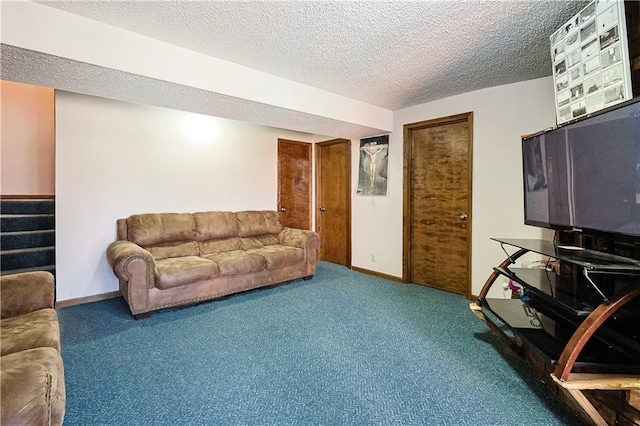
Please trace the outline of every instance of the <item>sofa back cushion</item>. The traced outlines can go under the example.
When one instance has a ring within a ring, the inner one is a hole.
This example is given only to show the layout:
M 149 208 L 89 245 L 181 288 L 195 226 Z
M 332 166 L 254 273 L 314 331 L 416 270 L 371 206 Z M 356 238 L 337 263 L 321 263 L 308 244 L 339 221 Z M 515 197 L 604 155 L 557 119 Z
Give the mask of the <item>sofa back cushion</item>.
M 253 237 L 241 238 L 240 240 L 242 250 L 247 250 L 271 245 L 275 245 L 279 244 L 278 234 L 266 234 L 262 235 Z
M 241 237 L 251 237 L 269 234 L 278 234 L 283 228 L 280 214 L 276 211 L 242 211 L 236 213 L 238 220 L 239 229 L 237 234 Z
M 157 260 L 169 258 L 173 258 L 187 256 L 196 256 L 200 253 L 197 241 L 185 241 L 183 242 L 174 242 L 162 243 L 152 246 L 145 246 L 144 248 L 151 253 L 152 256 Z
M 130 216 L 127 220 L 127 233 L 128 239 L 146 249 L 157 259 L 194 255 L 198 255 L 198 246 L 195 240 L 195 224 L 193 216 L 187 213 L 162 213 L 160 214 L 140 214 Z
M 217 211 L 210 212 L 201 212 L 193 214 L 196 230 L 196 237 L 197 241 L 206 241 L 220 239 L 224 239 L 238 236 L 238 221 L 235 212 Z
M 201 254 L 204 255 L 230 251 L 239 250 L 242 248 L 240 238 L 236 237 L 233 237 L 216 240 L 202 241 L 198 241 L 198 246 L 199 244 Z

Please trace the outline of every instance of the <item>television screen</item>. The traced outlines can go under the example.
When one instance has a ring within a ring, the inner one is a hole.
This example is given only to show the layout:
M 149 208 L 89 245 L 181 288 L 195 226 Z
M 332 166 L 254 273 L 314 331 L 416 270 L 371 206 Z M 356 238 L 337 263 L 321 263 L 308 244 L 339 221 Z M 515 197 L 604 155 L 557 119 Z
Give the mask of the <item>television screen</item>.
M 640 233 L 640 99 L 636 99 L 558 128 L 522 138 L 525 215 L 525 224 L 555 229 L 566 229 L 591 233 L 617 234 L 638 237 Z

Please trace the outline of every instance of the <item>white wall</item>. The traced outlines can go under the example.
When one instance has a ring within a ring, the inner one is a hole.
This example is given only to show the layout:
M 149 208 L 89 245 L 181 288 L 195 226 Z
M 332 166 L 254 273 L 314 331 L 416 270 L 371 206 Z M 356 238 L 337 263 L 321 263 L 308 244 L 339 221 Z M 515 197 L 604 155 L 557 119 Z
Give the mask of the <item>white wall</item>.
M 266 209 L 277 208 L 277 137 L 314 142 L 314 135 L 270 128 L 205 116 L 205 120 L 219 126 L 217 136 L 197 143 L 182 132 L 185 120 L 204 116 L 166 109 L 131 104 L 63 92 L 56 92 L 56 140 L 57 258 L 58 301 L 117 291 L 117 282 L 106 261 L 105 249 L 115 238 L 115 220 L 135 213 L 175 211 Z M 551 77 L 486 89 L 396 111 L 389 149 L 389 184 L 387 197 L 352 196 L 352 262 L 354 266 L 398 277 L 402 276 L 403 166 L 403 125 L 420 121 L 472 111 L 474 115 L 473 155 L 472 268 L 472 294 L 478 294 L 492 267 L 505 257 L 499 245 L 490 241 L 489 237 L 550 237 L 540 229 L 523 225 L 522 168 L 520 146 L 521 135 L 538 131 L 555 124 Z M 352 194 L 357 189 L 359 140 L 352 140 Z M 370 261 L 372 252 L 377 261 Z
M 521 135 L 537 132 L 555 124 L 555 116 L 552 78 L 548 77 L 514 84 L 505 85 L 464 94 L 396 111 L 394 115 L 394 132 L 390 135 L 388 197 L 353 197 L 353 265 L 363 268 L 395 276 L 402 277 L 403 125 L 473 111 L 473 136 L 472 276 L 472 294 L 477 295 L 494 265 L 502 261 L 505 257 L 498 244 L 488 240 L 492 237 L 550 237 L 546 231 L 523 225 L 522 164 L 520 142 Z M 353 143 L 353 184 L 357 186 L 357 141 Z M 371 262 L 370 253 L 375 253 L 376 262 Z
M 116 237 L 116 220 L 136 213 L 155 212 L 188 212 L 214 210 L 276 209 L 277 201 L 277 138 L 284 138 L 302 141 L 313 141 L 313 135 L 271 128 L 184 112 L 134 104 L 57 91 L 55 100 L 56 114 L 56 251 L 57 299 L 61 301 L 116 291 L 117 281 L 106 260 L 106 248 Z M 195 122 L 214 129 L 198 134 Z

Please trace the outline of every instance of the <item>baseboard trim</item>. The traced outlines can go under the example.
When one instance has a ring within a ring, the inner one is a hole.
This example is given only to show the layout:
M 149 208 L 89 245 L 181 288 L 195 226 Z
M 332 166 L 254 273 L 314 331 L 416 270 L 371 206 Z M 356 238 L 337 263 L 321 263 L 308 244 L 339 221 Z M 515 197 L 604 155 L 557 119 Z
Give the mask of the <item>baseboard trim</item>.
M 55 308 L 62 308 L 88 303 L 110 299 L 120 297 L 120 291 L 114 291 L 112 292 L 106 293 L 90 296 L 80 298 L 72 299 L 61 301 L 56 303 Z
M 28 195 L 20 194 L 16 195 L 4 194 L 0 194 L 0 199 L 14 199 L 19 200 L 17 199 L 32 200 L 44 199 L 48 200 L 51 199 L 55 199 L 55 195 L 50 194 L 46 195 Z
M 350 268 L 354 271 L 381 278 L 397 282 L 404 283 L 404 282 L 401 277 L 399 277 L 382 273 L 358 267 L 353 266 Z

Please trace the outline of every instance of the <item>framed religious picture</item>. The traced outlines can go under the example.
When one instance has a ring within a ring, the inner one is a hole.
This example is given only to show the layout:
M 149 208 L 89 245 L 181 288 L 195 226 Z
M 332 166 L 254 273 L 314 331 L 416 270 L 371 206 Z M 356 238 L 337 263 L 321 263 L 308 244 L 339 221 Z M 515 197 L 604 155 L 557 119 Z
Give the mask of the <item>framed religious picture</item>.
M 359 176 L 357 191 L 357 195 L 383 196 L 387 196 L 387 183 L 388 153 L 389 135 L 360 139 Z

